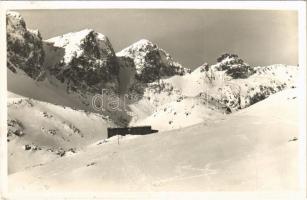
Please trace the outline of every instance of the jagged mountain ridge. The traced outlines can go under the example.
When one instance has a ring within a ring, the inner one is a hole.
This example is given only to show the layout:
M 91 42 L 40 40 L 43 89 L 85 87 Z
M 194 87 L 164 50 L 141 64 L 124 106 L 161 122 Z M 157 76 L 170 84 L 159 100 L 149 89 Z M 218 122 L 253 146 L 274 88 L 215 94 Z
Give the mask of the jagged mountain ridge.
M 295 88 L 297 85 L 297 79 L 299 70 L 298 66 L 289 66 L 280 64 L 262 67 L 251 67 L 237 56 L 226 56 L 215 64 L 211 65 L 205 64 L 194 70 L 191 74 L 187 74 L 183 76 L 175 76 L 161 80 L 160 83 L 155 82 L 147 85 L 144 89 L 143 93 L 143 98 L 135 104 L 130 105 L 139 114 L 131 121 L 131 125 L 152 124 L 157 130 L 168 130 L 181 128 L 188 124 L 192 125 L 202 121 L 205 123 L 209 120 L 213 119 L 221 113 L 230 113 L 250 106 L 268 97 L 273 94 L 288 88 Z M 142 110 L 147 110 L 146 114 L 138 110 L 137 107 L 142 107 Z
M 108 92 L 125 94 L 138 96 L 130 101 L 120 102 L 128 104 L 128 109 L 135 116 L 131 116 L 122 110 L 120 120 L 128 122 L 137 123 L 160 110 L 164 110 L 163 105 L 170 104 L 176 108 L 183 101 L 188 98 L 197 98 L 205 106 L 224 112 L 235 111 L 249 106 L 287 87 L 294 87 L 298 67 L 276 65 L 265 67 L 253 67 L 246 63 L 235 54 L 224 54 L 217 59 L 217 63 L 212 65 L 205 64 L 197 68 L 192 72 L 178 63 L 165 51 L 146 39 L 142 39 L 115 54 L 114 50 L 108 38 L 102 34 L 90 29 L 85 29 L 78 32 L 69 33 L 46 40 L 39 38 L 32 44 L 33 48 L 25 52 L 31 54 L 32 49 L 37 50 L 40 54 L 34 53 L 37 57 L 35 67 L 28 67 L 25 59 L 12 64 L 24 71 L 32 78 L 39 80 L 46 79 L 56 86 L 65 84 L 67 93 L 77 94 L 80 101 L 93 111 L 90 107 L 90 98 L 96 94 L 101 94 L 101 89 L 108 89 Z M 8 23 L 8 35 L 13 35 L 22 42 L 24 35 L 34 32 L 26 29 L 25 22 L 18 13 L 8 14 L 8 21 L 14 21 Z M 102 111 L 113 117 L 119 114 L 111 110 Z M 8 58 L 12 57 L 14 49 L 8 52 Z M 34 70 L 36 73 L 31 73 L 26 69 Z M 12 65 L 8 65 L 9 69 L 13 70 Z M 55 79 L 61 82 L 56 84 Z M 8 42 L 8 48 L 12 44 Z

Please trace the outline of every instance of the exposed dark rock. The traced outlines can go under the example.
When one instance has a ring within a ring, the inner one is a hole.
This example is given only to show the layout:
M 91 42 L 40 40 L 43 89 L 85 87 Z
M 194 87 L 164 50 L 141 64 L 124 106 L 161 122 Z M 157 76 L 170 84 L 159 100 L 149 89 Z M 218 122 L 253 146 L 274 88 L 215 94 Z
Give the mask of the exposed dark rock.
M 28 75 L 32 78 L 36 79 L 40 77 L 45 73 L 43 69 L 43 65 L 44 59 L 45 54 L 43 49 L 42 38 L 39 31 L 28 30 L 25 22 L 23 18 L 18 13 L 14 12 L 9 12 L 6 14 L 7 38 L 7 66 L 12 72 L 17 73 L 16 68 L 20 68 Z

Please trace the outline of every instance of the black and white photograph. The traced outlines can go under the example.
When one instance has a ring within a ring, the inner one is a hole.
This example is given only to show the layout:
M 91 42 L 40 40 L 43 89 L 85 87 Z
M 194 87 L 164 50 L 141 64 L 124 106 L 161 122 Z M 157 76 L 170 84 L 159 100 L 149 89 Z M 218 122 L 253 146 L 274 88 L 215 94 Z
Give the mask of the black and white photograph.
M 104 2 L 93 2 L 89 5 L 85 2 L 74 2 L 62 5 L 50 2 L 24 3 L 24 7 L 12 4 L 2 9 L 4 43 L 1 47 L 5 56 L 2 60 L 1 91 L 1 128 L 1 163 L 7 177 L 1 179 L 3 185 L 1 195 L 7 194 L 6 198 L 19 199 L 27 198 L 21 194 L 36 196 L 52 194 L 92 194 L 84 199 L 92 198 L 94 194 L 104 194 L 145 193 L 144 200 L 151 195 L 172 192 L 183 198 L 193 199 L 189 195 L 226 192 L 250 192 L 254 199 L 261 199 L 265 196 L 252 193 L 277 193 L 283 199 L 306 199 L 306 122 L 306 56 L 306 24 L 301 17 L 305 15 L 306 2 L 292 2 L 292 7 L 271 7 L 263 2 L 263 9 L 248 7 L 231 7 L 231 2 L 226 2 L 228 6 L 206 7 L 205 2 L 170 2 L 166 4 L 151 2 L 152 7 L 126 3 L 127 7 L 105 6 Z M 111 5 L 122 5 L 118 2 Z

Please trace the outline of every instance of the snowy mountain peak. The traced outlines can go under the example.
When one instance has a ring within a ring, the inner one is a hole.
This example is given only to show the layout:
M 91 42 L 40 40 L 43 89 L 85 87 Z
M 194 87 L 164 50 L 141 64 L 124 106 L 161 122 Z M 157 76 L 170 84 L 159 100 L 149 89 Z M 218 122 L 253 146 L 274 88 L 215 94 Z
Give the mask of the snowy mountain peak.
M 141 39 L 139 40 L 132 45 L 139 46 L 149 46 L 147 45 L 152 46 L 154 45 L 153 42 L 152 42 L 147 39 Z
M 157 48 L 157 45 L 154 44 L 150 41 L 146 39 L 142 39 L 138 41 L 125 48 L 116 54 L 116 55 L 120 57 L 125 56 L 133 57 L 133 53 L 136 51 L 148 51 L 152 49 L 153 48 Z
M 192 73 L 193 74 L 204 73 L 202 72 L 208 71 L 210 66 L 209 65 L 208 63 L 205 63 L 195 69 Z
M 58 57 L 58 62 L 49 65 L 49 72 L 63 82 L 67 82 L 69 90 L 75 91 L 79 90 L 96 92 L 101 90 L 101 88 L 117 88 L 117 81 L 116 77 L 118 73 L 118 68 L 115 53 L 110 42 L 106 36 L 91 29 L 85 29 L 80 31 L 64 34 L 64 35 L 52 38 L 45 41 L 48 45 L 48 53 L 51 61 L 55 60 L 54 57 Z M 54 55 L 58 52 L 64 52 L 60 55 Z
M 73 38 L 75 42 L 80 42 L 80 40 L 84 39 L 90 32 L 94 32 L 93 31 L 92 29 L 85 29 L 80 31 L 67 33 L 63 35 L 54 37 L 47 40 L 45 41 L 50 42 L 56 42 L 65 41 L 65 38 L 68 43 L 68 39 L 72 40 Z
M 6 16 L 13 17 L 18 20 L 23 20 L 22 15 L 21 17 L 20 13 L 13 11 L 8 11 L 6 14 L 8 15 Z
M 92 29 L 85 29 L 80 31 L 68 33 L 61 36 L 54 37 L 47 40 L 45 41 L 48 43 L 53 43 L 53 46 L 63 48 L 65 49 L 65 53 L 64 60 L 65 63 L 69 63 L 72 59 L 74 57 L 79 57 L 83 54 L 85 49 L 84 46 L 88 45 L 97 46 L 99 49 L 104 50 L 104 53 L 109 55 L 110 54 L 114 55 L 114 51 L 111 45 L 111 44 L 106 36 L 100 33 L 96 32 Z
M 167 77 L 177 75 L 182 75 L 188 72 L 189 70 L 185 68 L 177 62 L 175 62 L 171 56 L 164 50 L 160 48 L 155 44 L 146 39 L 141 39 L 116 54 L 119 57 L 128 57 L 134 60 L 134 62 L 136 69 L 136 78 L 142 82 L 148 83 L 157 80 L 162 77 Z
M 141 39 L 137 42 L 136 43 L 150 44 L 152 44 L 152 42 L 147 39 Z
M 149 47 L 153 47 L 156 45 L 154 44 L 150 41 L 146 39 L 142 39 L 136 42 L 132 45 L 133 47 L 141 49 L 141 48 L 145 48 L 151 46 Z
M 56 43 L 57 42 L 60 47 L 61 42 L 66 42 L 66 43 L 70 42 L 74 42 L 76 43 L 81 42 L 90 34 L 94 34 L 96 35 L 98 39 L 103 40 L 107 40 L 107 37 L 104 35 L 95 31 L 92 29 L 84 29 L 80 31 L 67 33 L 63 35 L 54 37 L 47 40 L 45 41 L 50 42 Z
M 26 24 L 23 18 L 19 13 L 11 11 L 10 11 L 6 13 L 7 21 L 7 32 L 10 33 L 15 33 L 17 34 L 13 34 L 20 39 L 22 39 L 22 37 L 20 37 L 19 38 L 19 33 L 27 31 L 26 28 Z

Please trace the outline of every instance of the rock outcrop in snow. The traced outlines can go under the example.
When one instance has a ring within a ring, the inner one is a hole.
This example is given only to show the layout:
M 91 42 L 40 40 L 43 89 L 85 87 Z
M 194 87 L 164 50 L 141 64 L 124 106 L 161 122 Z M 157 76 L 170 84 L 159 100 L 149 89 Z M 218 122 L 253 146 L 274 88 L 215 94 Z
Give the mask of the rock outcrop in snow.
M 38 30 L 31 30 L 27 29 L 26 24 L 24 20 L 19 13 L 10 11 L 6 13 L 7 43 L 7 66 L 12 72 L 16 72 L 16 68 L 20 68 L 29 76 L 34 79 L 38 78 L 44 74 L 43 66 L 44 58 L 45 54 L 43 49 L 42 38 Z
M 253 68 L 253 67 L 246 63 L 235 54 L 230 54 L 226 53 L 217 58 L 217 64 L 211 66 L 210 68 L 212 68 L 219 71 L 225 71 L 225 74 L 229 76 L 234 79 L 243 78 L 247 78 L 255 72 Z

